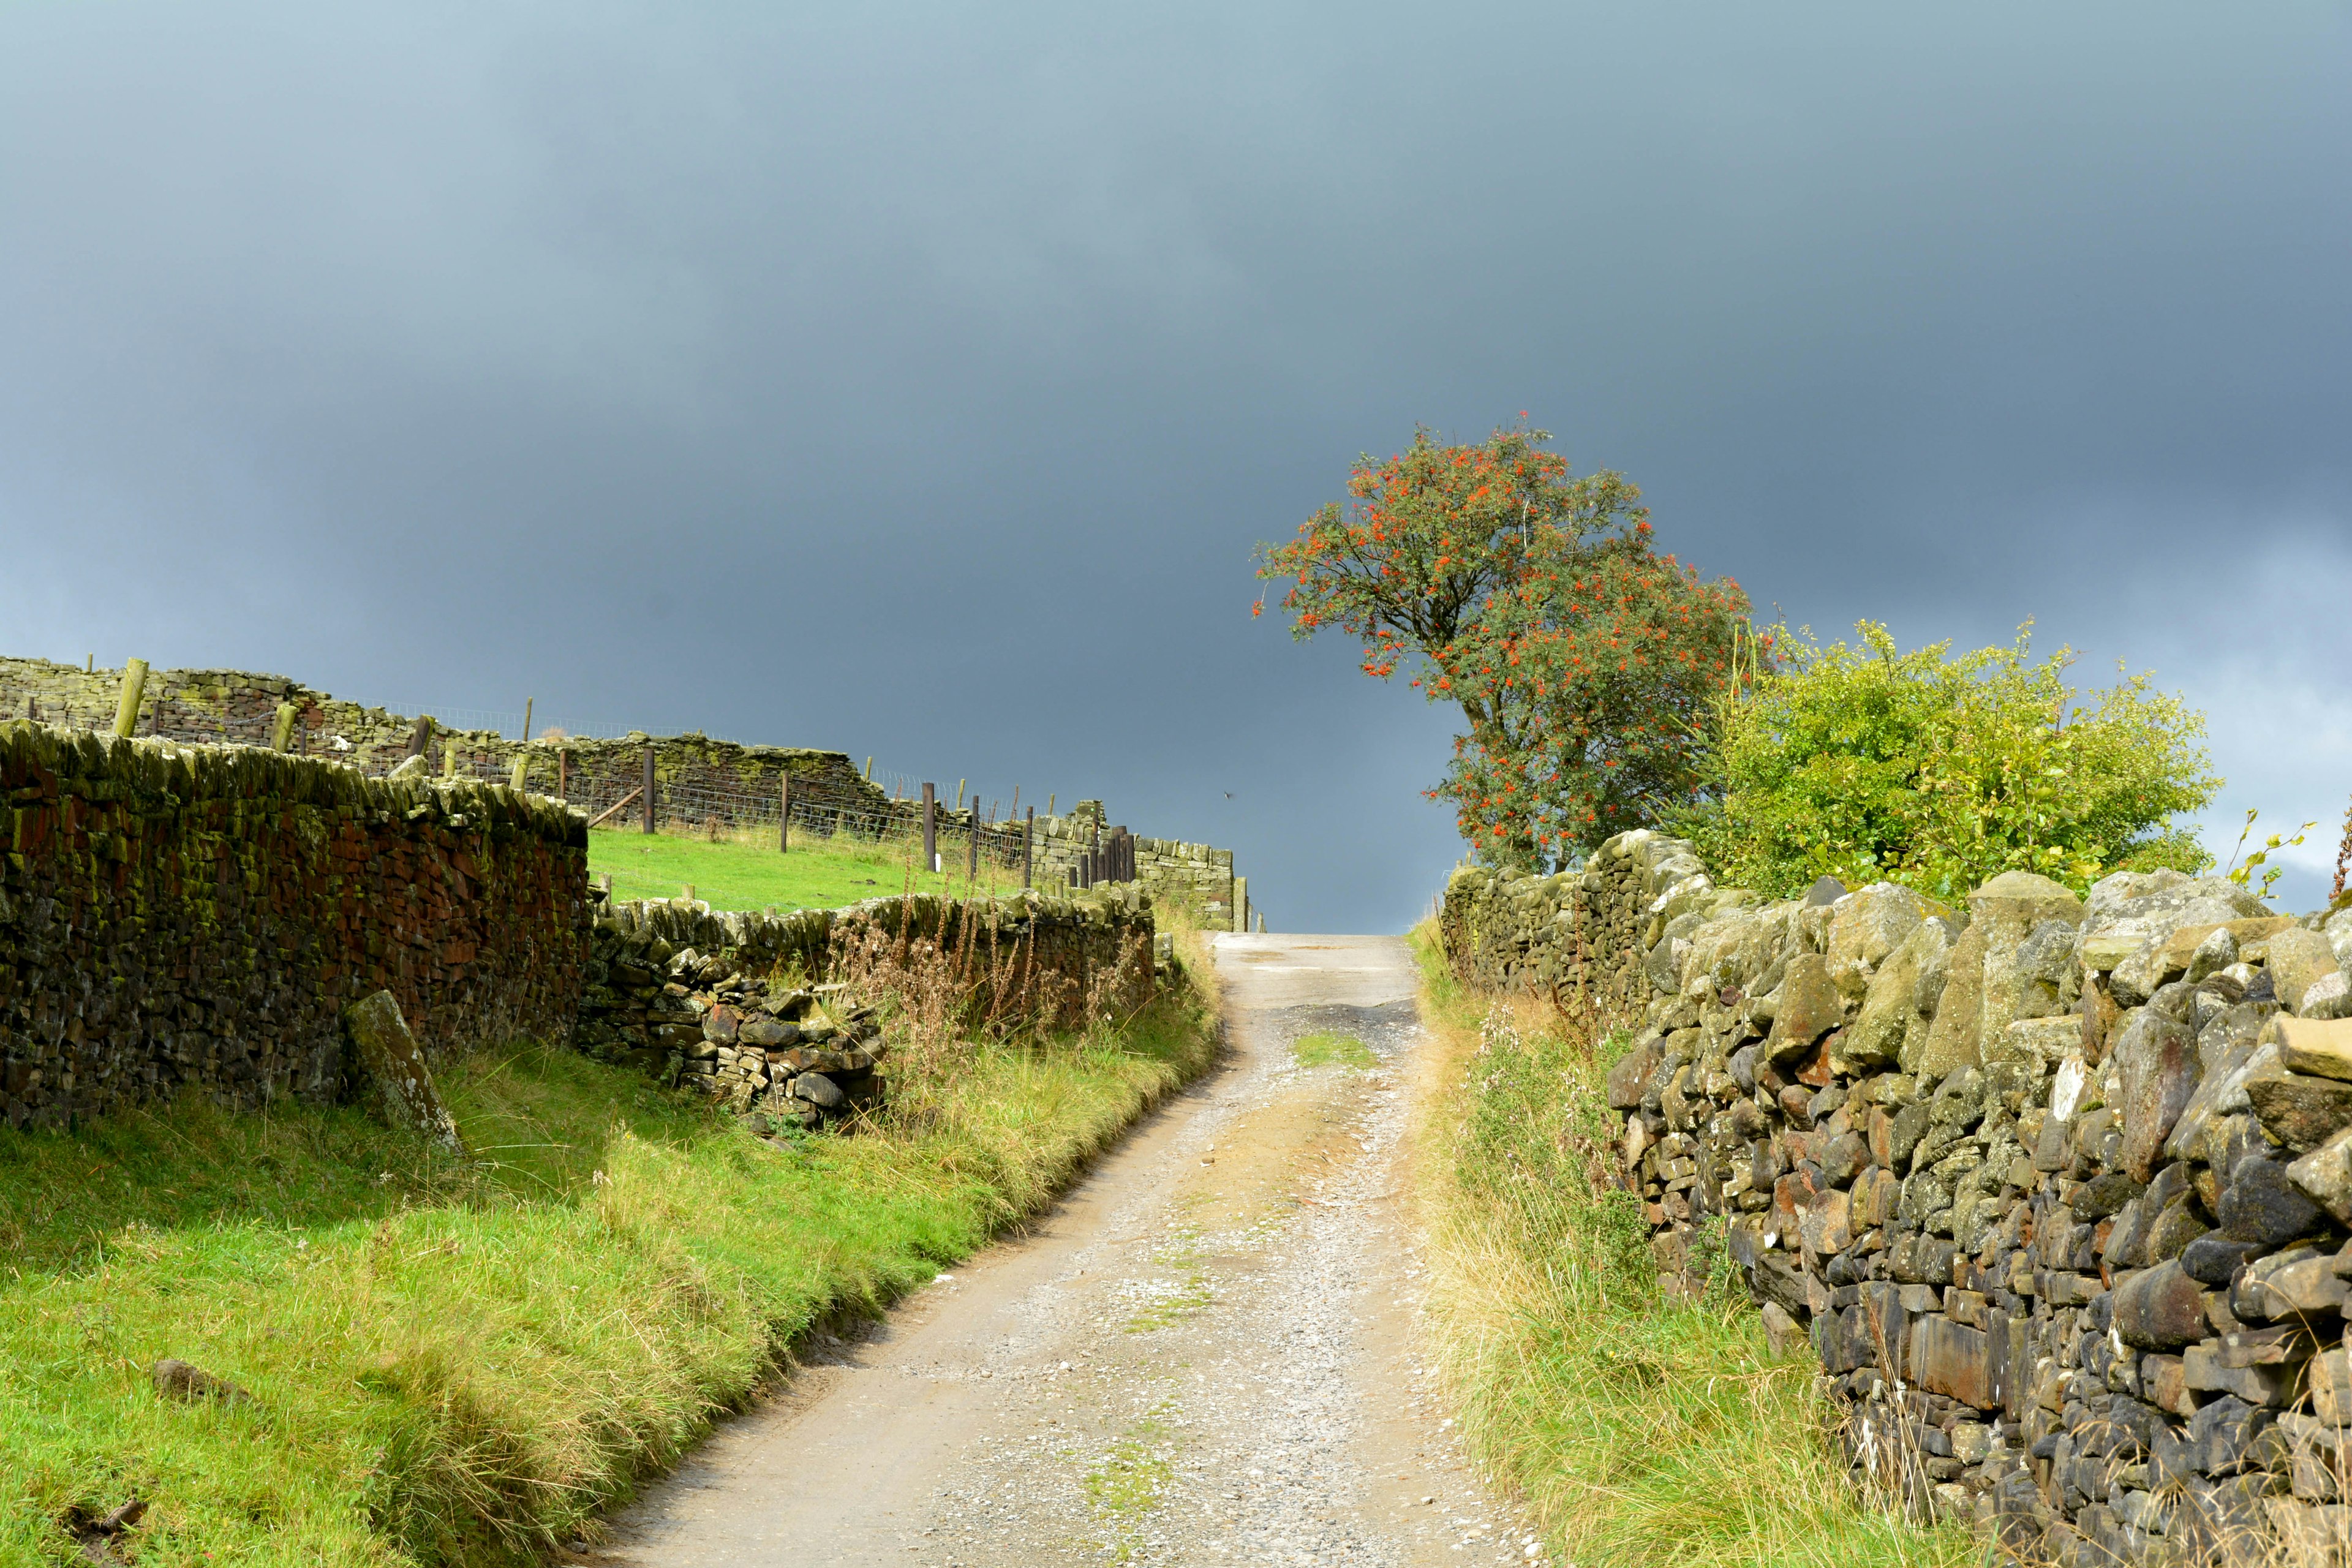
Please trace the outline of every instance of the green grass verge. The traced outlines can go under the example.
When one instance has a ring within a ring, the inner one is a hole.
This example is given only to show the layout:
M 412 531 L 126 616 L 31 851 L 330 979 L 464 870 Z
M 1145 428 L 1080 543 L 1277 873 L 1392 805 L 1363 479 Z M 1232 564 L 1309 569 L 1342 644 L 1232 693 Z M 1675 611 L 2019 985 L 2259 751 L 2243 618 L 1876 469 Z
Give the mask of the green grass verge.
M 629 829 L 596 829 L 588 835 L 591 878 L 610 873 L 616 900 L 676 899 L 691 884 L 696 897 L 719 910 L 835 908 L 866 899 L 917 892 L 968 896 L 976 887 L 963 876 L 963 847 L 960 843 L 941 846 L 949 870 L 930 875 L 919 872 L 919 843 L 827 837 L 797 831 L 790 852 L 778 852 L 772 839 L 713 841 L 670 834 L 647 835 Z M 1007 891 L 1020 887 L 1020 870 L 983 865 L 976 889 L 982 893 Z
M 1337 1065 L 1355 1069 L 1368 1069 L 1375 1063 L 1369 1047 L 1354 1035 L 1331 1032 L 1318 1032 L 1302 1037 L 1292 1043 L 1291 1054 L 1297 1066 L 1310 1068 Z
M 76 1507 L 103 1512 L 135 1492 L 153 1504 L 127 1550 L 137 1561 L 269 1564 L 529 1562 L 580 1533 L 746 1396 L 798 1334 L 828 1314 L 873 1310 L 1041 1205 L 1150 1101 L 1207 1065 L 1214 1033 L 1200 1006 L 1163 1000 L 1117 1043 L 983 1051 L 930 1127 L 766 1142 L 608 1068 L 531 1047 L 482 1056 L 447 1069 L 443 1086 L 481 1160 L 463 1163 L 339 1109 L 232 1117 L 194 1100 L 64 1135 L 0 1134 L 0 1563 L 79 1562 L 61 1521 Z M 167 1355 L 190 1361 L 251 1391 L 247 1404 L 174 1404 L 156 1396 L 148 1369 Z
M 1964 1531 L 1913 1528 L 1857 1493 L 1832 1449 L 1832 1412 L 1811 1392 L 1812 1363 L 1769 1357 L 1756 1310 L 1729 1275 L 1700 1301 L 1670 1299 L 1657 1289 L 1638 1197 L 1596 1182 L 1613 1131 L 1601 1090 L 1612 1051 L 1566 1036 L 1534 1008 L 1493 1010 L 1446 974 L 1428 925 L 1413 933 L 1424 971 L 1424 1010 L 1444 1055 L 1422 1103 L 1433 1108 L 1418 1132 L 1417 1197 L 1428 1232 L 1433 1345 L 1474 1453 L 1529 1504 L 1558 1559 L 1583 1564 L 1803 1564 L 1829 1568 L 1962 1564 L 1977 1554 Z

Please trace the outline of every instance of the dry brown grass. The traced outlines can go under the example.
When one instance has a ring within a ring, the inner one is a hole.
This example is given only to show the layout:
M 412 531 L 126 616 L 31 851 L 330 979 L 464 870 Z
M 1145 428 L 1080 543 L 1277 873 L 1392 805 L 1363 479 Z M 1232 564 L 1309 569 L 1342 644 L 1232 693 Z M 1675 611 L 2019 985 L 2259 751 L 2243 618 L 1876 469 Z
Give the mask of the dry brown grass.
M 1425 1109 L 1415 1132 L 1414 1188 L 1431 1273 L 1427 1310 L 1439 1369 L 1475 1455 L 1526 1501 L 1558 1557 L 1581 1563 L 1942 1565 L 1968 1561 L 1973 1547 L 1960 1531 L 1918 1529 L 1859 1496 L 1836 1449 L 1832 1414 L 1811 1393 L 1810 1362 L 1773 1360 L 1746 1298 L 1721 1288 L 1696 1300 L 1667 1298 L 1656 1288 L 1637 1199 L 1606 1184 L 1602 1148 L 1611 1130 L 1599 1089 L 1609 1053 L 1590 1030 L 1566 1031 L 1549 1003 L 1467 996 L 1433 963 L 1424 930 L 1424 1015 L 1434 1038 L 1416 1101 Z

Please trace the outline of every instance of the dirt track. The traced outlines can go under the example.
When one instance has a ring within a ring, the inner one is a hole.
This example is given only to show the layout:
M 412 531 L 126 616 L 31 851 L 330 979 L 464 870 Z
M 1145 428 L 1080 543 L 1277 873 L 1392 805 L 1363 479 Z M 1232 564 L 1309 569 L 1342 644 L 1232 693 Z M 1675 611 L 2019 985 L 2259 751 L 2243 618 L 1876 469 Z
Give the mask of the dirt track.
M 963 1568 L 1134 1563 L 1412 1564 L 1525 1562 L 1524 1532 L 1510 1529 L 1464 1465 L 1412 1355 L 1417 1289 L 1402 1208 L 1402 1140 L 1419 1030 L 1410 952 L 1393 937 L 1231 936 L 1218 939 L 1233 1050 L 1221 1068 L 1146 1122 L 1025 1237 L 995 1247 L 920 1291 L 858 1342 L 827 1344 L 784 1394 L 730 1425 L 618 1522 L 613 1542 L 589 1560 L 636 1568 L 736 1563 Z M 1372 1048 L 1371 1069 L 1294 1065 L 1289 1043 L 1319 1029 L 1354 1033 Z

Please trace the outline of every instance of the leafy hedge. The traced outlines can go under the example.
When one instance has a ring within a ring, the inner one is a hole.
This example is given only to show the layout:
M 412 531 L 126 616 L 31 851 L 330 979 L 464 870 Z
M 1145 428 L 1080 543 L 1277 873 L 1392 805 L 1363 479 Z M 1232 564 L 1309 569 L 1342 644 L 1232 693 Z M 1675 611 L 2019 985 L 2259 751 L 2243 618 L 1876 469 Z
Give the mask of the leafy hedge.
M 1901 654 L 1885 626 L 1860 621 L 1857 643 L 1820 644 L 1780 631 L 1780 667 L 1717 709 L 1713 798 L 1674 822 L 1731 884 L 1788 897 L 1825 874 L 1853 885 L 1887 879 L 1949 899 L 2009 869 L 2032 870 L 2079 889 L 2115 869 L 2205 869 L 2211 858 L 2175 818 L 2208 805 L 2221 781 L 2207 773 L 2202 717 L 2141 672 L 2097 692 L 2080 693 L 2065 680 L 2072 651 L 2032 661 L 2028 624 L 2012 645 L 1953 655 L 1948 641 Z

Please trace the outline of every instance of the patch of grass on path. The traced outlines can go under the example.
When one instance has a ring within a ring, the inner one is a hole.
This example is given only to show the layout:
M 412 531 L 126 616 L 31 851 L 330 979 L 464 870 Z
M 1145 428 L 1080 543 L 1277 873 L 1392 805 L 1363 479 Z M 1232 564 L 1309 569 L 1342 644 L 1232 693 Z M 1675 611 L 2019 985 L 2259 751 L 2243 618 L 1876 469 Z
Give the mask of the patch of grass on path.
M 1593 1183 L 1612 1131 L 1602 1087 L 1613 1054 L 1606 1046 L 1566 1037 L 1540 1004 L 1517 1008 L 1466 993 L 1446 973 L 1427 925 L 1415 931 L 1433 1042 L 1416 1131 L 1415 1196 L 1428 1237 L 1433 1346 L 1474 1453 L 1529 1504 L 1558 1559 L 1583 1564 L 1816 1565 L 1820 1568 L 1956 1568 L 1977 1555 L 1964 1531 L 1917 1529 L 1872 1506 L 1853 1489 L 1832 1447 L 1832 1412 L 1812 1394 L 1811 1362 L 1769 1358 L 1756 1311 L 1733 1279 L 1703 1301 L 1668 1300 L 1657 1290 L 1637 1196 Z
M 1149 1103 L 1208 1064 L 1215 1032 L 1200 1005 L 1163 1000 L 1116 1044 L 983 1048 L 930 1127 L 771 1142 L 571 1053 L 520 1047 L 452 1065 L 443 1085 L 480 1161 L 464 1164 L 342 1110 L 298 1110 L 240 1118 L 193 1102 L 112 1120 L 76 1136 L 0 1133 L 0 1563 L 79 1561 L 60 1521 L 77 1506 L 103 1513 L 135 1492 L 153 1505 L 123 1550 L 135 1561 L 253 1564 L 523 1563 L 593 1528 L 600 1510 L 677 1458 L 719 1412 L 740 1403 L 800 1333 L 826 1314 L 873 1310 L 1041 1206 Z M 147 1370 L 163 1356 L 185 1359 L 250 1391 L 250 1403 L 180 1405 L 156 1395 Z
M 1296 1065 L 1309 1068 L 1338 1065 L 1353 1069 L 1368 1069 L 1375 1064 L 1370 1050 L 1360 1037 L 1350 1034 L 1332 1032 L 1318 1032 L 1302 1037 L 1292 1043 L 1291 1053 Z
M 610 873 L 615 900 L 676 899 L 690 883 L 698 899 L 719 910 L 836 908 L 866 899 L 898 896 L 908 890 L 967 897 L 976 887 L 964 877 L 964 849 L 961 842 L 940 846 L 947 871 L 923 875 L 919 841 L 873 841 L 845 836 L 834 839 L 797 830 L 790 852 L 778 852 L 772 837 L 717 841 L 667 833 L 648 836 L 630 829 L 598 828 L 589 834 L 589 868 L 592 878 Z M 984 859 L 976 889 L 983 894 L 1019 889 L 1020 869 L 989 866 Z
M 1141 1525 L 1160 1506 L 1174 1480 L 1174 1470 L 1168 1455 L 1171 1436 L 1167 1421 L 1175 1409 L 1173 1400 L 1164 1400 L 1149 1414 L 1132 1424 L 1083 1478 L 1084 1487 L 1099 1520 L 1110 1528 L 1110 1537 L 1101 1547 L 1108 1561 L 1119 1564 L 1134 1561 L 1142 1546 Z

